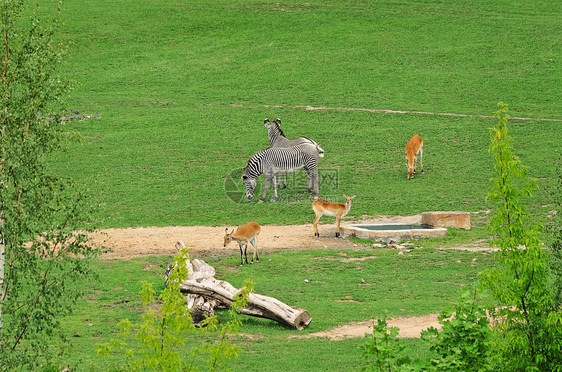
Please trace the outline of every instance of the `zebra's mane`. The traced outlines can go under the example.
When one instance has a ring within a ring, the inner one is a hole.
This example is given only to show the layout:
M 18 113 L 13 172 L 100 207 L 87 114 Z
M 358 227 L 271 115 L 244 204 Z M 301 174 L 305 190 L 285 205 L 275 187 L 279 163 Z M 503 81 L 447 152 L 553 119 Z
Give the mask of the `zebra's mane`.
M 286 136 L 285 136 L 283 131 L 277 123 L 275 123 L 276 127 L 279 132 L 280 135 L 286 138 Z

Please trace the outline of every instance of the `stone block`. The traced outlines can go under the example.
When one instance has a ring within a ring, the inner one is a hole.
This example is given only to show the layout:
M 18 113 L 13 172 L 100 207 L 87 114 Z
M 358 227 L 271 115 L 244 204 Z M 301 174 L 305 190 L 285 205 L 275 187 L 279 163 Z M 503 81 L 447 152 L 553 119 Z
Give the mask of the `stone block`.
M 422 212 L 422 226 L 432 228 L 461 228 L 469 230 L 471 226 L 470 223 L 470 212 L 454 211 L 438 211 L 434 212 Z

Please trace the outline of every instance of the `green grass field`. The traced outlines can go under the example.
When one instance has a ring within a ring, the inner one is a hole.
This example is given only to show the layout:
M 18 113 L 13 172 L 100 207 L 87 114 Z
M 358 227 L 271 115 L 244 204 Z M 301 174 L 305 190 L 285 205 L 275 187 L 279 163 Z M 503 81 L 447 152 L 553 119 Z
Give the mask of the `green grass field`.
M 307 309 L 312 317 L 312 323 L 302 331 L 296 331 L 270 320 L 242 316 L 243 325 L 240 332 L 244 335 L 234 339 L 242 348 L 240 358 L 230 363 L 234 369 L 268 370 L 267 366 L 277 365 L 272 370 L 333 370 L 338 364 L 346 371 L 362 365 L 361 353 L 356 347 L 364 341 L 357 339 L 328 342 L 322 338 L 288 338 L 292 336 L 324 331 L 344 324 L 380 317 L 412 316 L 440 312 L 454 300 L 459 289 L 475 280 L 479 271 L 491 264 L 492 255 L 486 252 L 438 251 L 431 249 L 416 249 L 400 257 L 395 250 L 369 249 L 362 248 L 356 251 L 316 250 L 262 254 L 262 260 L 256 265 L 240 267 L 236 265 L 236 255 L 205 260 L 217 268 L 217 277 L 225 280 L 240 288 L 246 278 L 255 281 L 255 292 L 272 296 L 290 305 Z M 155 289 L 163 289 L 163 271 L 171 261 L 172 257 L 156 256 L 125 261 L 111 260 L 103 261 L 99 269 L 102 280 L 88 285 L 88 294 L 79 303 L 77 312 L 67 320 L 64 334 L 71 339 L 75 347 L 70 359 L 84 370 L 97 370 L 114 367 L 120 358 L 99 359 L 93 355 L 97 343 L 108 342 L 110 337 L 116 337 L 118 329 L 117 324 L 124 317 L 138 322 L 142 308 L 139 292 L 143 281 L 155 282 Z M 423 350 L 423 344 L 418 340 L 413 342 L 415 350 Z M 302 350 L 316 350 L 312 359 Z M 344 259 L 359 258 L 365 259 L 346 262 Z M 342 347 L 345 352 L 332 355 Z
M 233 225 L 255 220 L 262 224 L 310 224 L 314 216 L 304 189 L 302 171 L 290 178 L 289 190 L 281 190 L 279 202 L 259 204 L 242 199 L 238 176 L 250 156 L 269 144 L 262 120 L 280 118 L 288 138 L 307 136 L 317 141 L 327 154 L 319 163 L 321 197 L 342 201 L 341 194 L 357 195 L 349 215 L 353 218 L 381 215 L 407 215 L 436 210 L 481 211 L 487 209 L 485 199 L 493 169 L 488 130 L 496 121 L 491 116 L 500 100 L 510 104 L 510 115 L 531 119 L 509 121 L 515 151 L 540 185 L 528 204 L 536 218 L 544 221 L 551 208 L 549 190 L 555 184 L 562 125 L 562 93 L 560 1 L 489 1 L 449 2 L 435 1 L 232 1 L 223 2 L 66 0 L 61 40 L 71 43 L 62 77 L 79 83 L 66 99 L 65 110 L 98 115 L 102 118 L 66 124 L 81 138 L 52 160 L 52 172 L 84 182 L 99 203 L 97 227 L 121 227 L 181 225 Z M 429 241 L 424 248 L 397 260 L 387 251 L 356 251 L 356 255 L 376 255 L 378 259 L 363 261 L 362 267 L 315 258 L 336 255 L 333 251 L 309 251 L 271 254 L 268 261 L 232 272 L 232 258 L 212 260 L 222 278 L 238 286 L 246 277 L 256 281 L 256 291 L 308 309 L 314 320 L 305 333 L 387 314 L 391 316 L 435 313 L 454 300 L 457 288 L 472 281 L 479 270 L 492 262 L 482 253 L 472 266 L 470 252 L 439 252 L 432 248 L 485 236 L 482 219 L 473 233 L 457 232 L 447 239 Z M 162 270 L 170 257 L 101 262 L 102 280 L 65 326 L 74 343 L 73 363 L 87 370 L 113 366 L 94 359 L 94 344 L 109 339 L 119 319 L 140 314 L 139 302 L 133 298 L 145 279 L 161 284 Z M 287 340 L 288 335 L 294 332 L 266 321 L 246 319 L 242 332 L 264 336 L 255 340 L 240 340 L 243 356 L 231 366 L 236 369 L 265 370 L 283 360 L 279 370 L 332 370 L 338 362 L 344 371 L 361 367 L 360 339 L 335 342 L 313 339 Z M 415 133 L 424 139 L 424 174 L 407 181 L 404 154 L 405 142 Z M 361 303 L 339 303 L 334 301 L 348 294 Z M 358 275 L 378 285 L 357 286 Z M 425 350 L 419 341 L 409 341 L 419 354 Z M 326 284 L 305 284 L 303 275 L 310 278 Z M 405 114 L 367 110 L 404 110 Z M 426 113 L 456 113 L 466 117 Z M 255 196 L 262 193 L 263 178 Z M 154 259 L 156 266 L 143 270 Z
M 277 204 L 234 203 L 225 190 L 225 179 L 243 168 L 252 154 L 269 145 L 263 119 L 280 117 L 287 137 L 307 136 L 317 141 L 327 153 L 320 162 L 321 196 L 341 199 L 341 194 L 358 194 L 350 215 L 413 214 L 428 210 L 482 210 L 492 169 L 488 133 L 495 119 L 414 114 L 394 114 L 337 110 L 306 110 L 304 106 L 381 109 L 491 115 L 500 99 L 510 104 L 512 116 L 562 119 L 559 53 L 559 3 L 543 3 L 478 1 L 463 5 L 434 2 L 328 2 L 205 2 L 67 1 L 65 11 L 64 39 L 72 43 L 63 76 L 79 83 L 66 100 L 67 109 L 100 114 L 102 118 L 70 124 L 83 138 L 53 163 L 54 171 L 84 181 L 101 202 L 99 227 L 239 224 L 255 218 L 261 223 L 289 224 L 309 222 L 314 218 L 302 186 L 283 191 Z M 545 191 L 552 182 L 558 157 L 561 121 L 511 120 L 511 133 L 517 153 L 529 167 L 532 175 L 541 179 L 533 205 L 547 205 Z M 411 135 L 418 133 L 424 140 L 426 174 L 406 183 L 404 147 Z M 325 179 L 336 172 L 337 184 Z

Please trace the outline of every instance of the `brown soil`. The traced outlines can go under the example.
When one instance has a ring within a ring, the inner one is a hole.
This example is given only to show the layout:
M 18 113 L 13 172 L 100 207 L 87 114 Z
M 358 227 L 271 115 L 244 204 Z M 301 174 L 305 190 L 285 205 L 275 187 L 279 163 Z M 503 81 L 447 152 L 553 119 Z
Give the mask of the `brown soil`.
M 238 245 L 232 242 L 228 247 L 223 247 L 223 238 L 225 231 L 225 226 L 214 227 L 202 226 L 172 226 L 168 227 L 151 227 L 145 228 L 107 229 L 101 230 L 93 235 L 94 242 L 112 249 L 103 256 L 108 259 L 124 259 L 149 255 L 176 255 L 175 243 L 182 240 L 189 249 L 191 258 L 213 257 L 232 254 L 239 251 Z M 334 222 L 326 224 L 319 224 L 320 238 L 314 238 L 312 224 L 285 226 L 266 225 L 262 227 L 258 242 L 260 253 L 276 250 L 324 249 L 360 249 L 359 245 L 345 239 L 335 238 L 336 227 Z M 400 328 L 399 337 L 419 337 L 422 330 L 432 326 L 439 328 L 436 313 L 417 317 L 401 317 L 390 320 L 388 325 Z M 326 337 L 332 340 L 337 340 L 348 337 L 362 337 L 367 333 L 372 333 L 373 320 L 350 324 L 327 331 L 295 336 L 292 337 Z M 375 219 L 355 221 L 359 223 L 397 223 L 412 224 L 421 222 L 421 215 L 405 217 L 382 217 Z M 463 247 L 459 249 L 481 250 L 486 248 L 480 247 Z M 229 230 L 234 226 L 228 226 Z
M 170 226 L 168 227 L 144 227 L 119 229 L 113 228 L 101 230 L 93 235 L 94 242 L 112 249 L 103 257 L 120 259 L 152 255 L 172 255 L 177 253 L 174 247 L 176 242 L 183 241 L 186 246 L 191 249 L 190 255 L 194 258 L 214 257 L 239 252 L 238 244 L 233 243 L 223 248 L 223 239 L 226 227 L 231 231 L 234 226 L 220 226 L 216 227 L 204 226 Z M 314 238 L 312 224 L 283 226 L 269 225 L 262 226 L 261 232 L 258 239 L 258 247 L 261 252 L 277 250 L 318 249 L 324 248 L 333 249 L 347 249 L 359 246 L 345 239 L 335 238 L 336 227 L 334 222 L 328 224 L 319 224 L 320 238 Z M 421 222 L 421 215 L 405 217 L 383 217 L 375 219 L 356 221 L 362 223 L 398 223 L 411 224 Z
M 412 317 L 397 317 L 387 321 L 388 327 L 398 327 L 399 331 L 398 338 L 419 338 L 422 331 L 430 327 L 434 327 L 440 330 L 441 326 L 437 319 L 439 314 L 429 314 L 425 315 Z M 341 340 L 347 338 L 355 338 L 362 337 L 373 332 L 373 324 L 377 323 L 375 319 L 367 321 L 352 323 L 326 331 L 312 333 L 304 335 L 298 335 L 290 336 L 290 338 L 298 338 L 325 337 L 333 341 Z

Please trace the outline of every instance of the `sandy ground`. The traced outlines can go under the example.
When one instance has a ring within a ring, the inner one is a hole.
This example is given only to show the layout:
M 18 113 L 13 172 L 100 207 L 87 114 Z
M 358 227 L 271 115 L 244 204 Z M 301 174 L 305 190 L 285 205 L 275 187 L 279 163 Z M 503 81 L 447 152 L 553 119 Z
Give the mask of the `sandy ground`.
M 165 227 L 130 228 L 122 229 L 104 229 L 94 234 L 93 239 L 95 243 L 100 244 L 112 250 L 103 256 L 108 259 L 122 259 L 150 255 L 171 255 L 176 254 L 175 243 L 181 240 L 190 250 L 190 258 L 198 258 L 213 257 L 232 254 L 240 250 L 235 242 L 223 248 L 223 239 L 226 226 L 211 227 L 205 226 L 172 226 Z M 336 227 L 334 222 L 329 224 L 319 224 L 320 238 L 314 238 L 312 224 L 302 225 L 283 226 L 267 225 L 263 226 L 258 240 L 258 247 L 261 253 L 265 254 L 269 251 L 278 250 L 321 249 L 356 249 L 360 246 L 345 239 L 335 238 Z M 399 337 L 420 337 L 421 331 L 431 326 L 440 328 L 436 313 L 417 317 L 401 317 L 390 320 L 388 325 L 400 327 Z M 337 340 L 349 337 L 362 337 L 367 333 L 372 333 L 373 320 L 349 324 L 331 330 L 303 335 L 296 335 L 291 337 L 326 337 L 331 340 Z M 382 217 L 374 219 L 356 221 L 352 223 L 393 223 L 413 224 L 421 222 L 421 215 L 402 217 Z M 462 249 L 486 249 L 470 247 Z M 228 226 L 229 232 L 235 226 Z M 342 225 L 351 223 L 342 221 Z
M 172 255 L 177 253 L 174 247 L 176 242 L 181 241 L 191 250 L 190 255 L 194 258 L 212 257 L 239 252 L 238 244 L 234 242 L 223 248 L 223 240 L 226 227 L 231 231 L 234 226 L 220 226 L 216 227 L 202 226 L 170 226 L 168 227 L 149 227 L 118 229 L 103 229 L 93 235 L 94 242 L 107 247 L 112 251 L 103 256 L 109 259 L 114 258 L 118 259 L 154 255 Z M 336 227 L 334 222 L 329 224 L 319 224 L 320 238 L 314 238 L 312 224 L 283 226 L 269 225 L 262 226 L 261 232 L 258 239 L 258 247 L 261 252 L 276 250 L 316 249 L 320 248 L 337 249 L 348 249 L 358 245 L 344 239 L 335 238 Z M 421 222 L 421 215 L 404 217 L 383 217 L 375 219 L 357 221 L 353 223 L 397 223 L 412 224 Z M 342 221 L 342 225 L 352 223 Z

